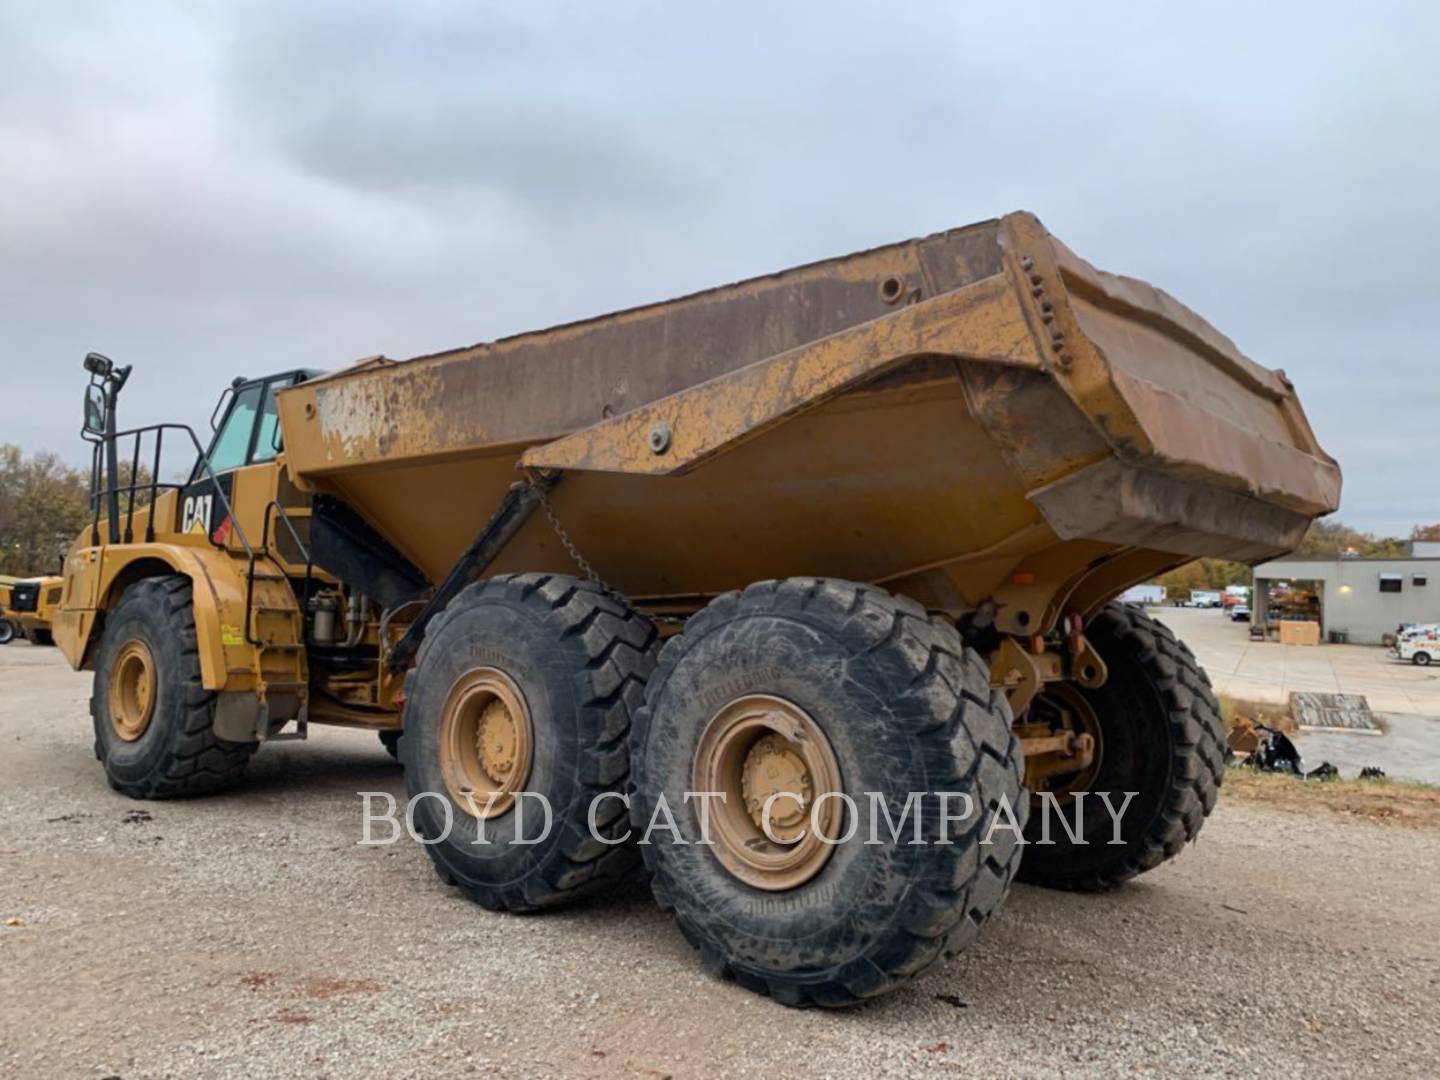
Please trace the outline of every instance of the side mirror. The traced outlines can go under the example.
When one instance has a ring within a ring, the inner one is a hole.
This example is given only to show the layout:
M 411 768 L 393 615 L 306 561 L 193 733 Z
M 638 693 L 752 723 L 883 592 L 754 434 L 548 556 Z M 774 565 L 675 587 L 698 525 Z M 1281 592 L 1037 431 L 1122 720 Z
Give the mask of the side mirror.
M 106 419 L 106 407 L 104 393 L 100 386 L 91 384 L 86 390 L 84 409 L 84 430 L 88 433 L 99 435 L 105 435 Z

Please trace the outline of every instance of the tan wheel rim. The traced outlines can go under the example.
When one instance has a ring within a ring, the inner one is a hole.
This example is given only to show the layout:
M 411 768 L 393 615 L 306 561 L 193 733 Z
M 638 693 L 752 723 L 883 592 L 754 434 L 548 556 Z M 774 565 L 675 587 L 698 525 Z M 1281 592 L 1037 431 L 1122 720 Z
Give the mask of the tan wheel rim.
M 524 698 L 515 682 L 498 669 L 483 667 L 468 671 L 453 684 L 444 705 L 439 732 L 440 766 L 450 797 L 463 812 L 480 819 L 497 818 L 510 810 L 528 778 L 532 761 L 533 727 Z
M 155 669 L 152 653 L 146 644 L 139 640 L 130 640 L 122 646 L 111 668 L 108 691 L 109 716 L 115 734 L 123 741 L 133 742 L 141 738 L 149 726 L 154 713 L 156 684 Z
M 840 772 L 833 750 L 821 727 L 803 710 L 785 699 L 759 694 L 744 696 L 726 705 L 708 723 L 697 746 L 692 779 L 697 792 L 721 792 L 724 796 L 709 799 L 712 849 L 726 870 L 745 883 L 770 892 L 793 889 L 814 877 L 830 858 L 835 845 L 824 840 L 838 837 L 843 818 L 843 800 L 823 796 L 842 792 Z M 769 836 L 764 826 L 768 802 Z
M 1027 723 L 1046 723 L 1055 732 L 1069 731 L 1075 734 L 1088 734 L 1094 739 L 1094 751 L 1088 764 L 1075 772 L 1055 775 L 1042 779 L 1031 793 L 1032 805 L 1039 805 L 1041 792 L 1049 791 L 1061 805 L 1073 801 L 1075 793 L 1089 791 L 1099 774 L 1104 748 L 1100 723 L 1092 705 L 1077 687 L 1067 682 L 1054 682 L 1047 685 L 1031 704 L 1026 717 Z

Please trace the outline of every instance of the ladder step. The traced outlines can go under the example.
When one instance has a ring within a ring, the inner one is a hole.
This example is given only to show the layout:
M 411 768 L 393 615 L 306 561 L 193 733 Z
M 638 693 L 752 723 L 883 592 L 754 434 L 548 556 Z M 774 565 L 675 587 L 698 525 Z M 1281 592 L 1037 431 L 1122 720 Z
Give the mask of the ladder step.
M 284 574 L 275 574 L 256 572 L 253 576 L 253 580 L 260 581 L 287 581 L 288 579 Z
M 286 692 L 305 689 L 308 689 L 308 683 L 295 681 L 279 681 L 263 680 L 264 689 L 268 692 Z
M 301 643 L 288 643 L 278 642 L 276 643 L 262 643 L 259 647 L 261 651 L 302 651 L 307 647 Z

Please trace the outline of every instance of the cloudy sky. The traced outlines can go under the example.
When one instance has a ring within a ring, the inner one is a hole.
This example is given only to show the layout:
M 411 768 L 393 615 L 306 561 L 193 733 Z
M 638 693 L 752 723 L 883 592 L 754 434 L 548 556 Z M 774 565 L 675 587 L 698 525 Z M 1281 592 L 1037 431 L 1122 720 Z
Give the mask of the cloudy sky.
M 1345 468 L 1343 521 L 1390 534 L 1440 517 L 1440 317 L 1440 4 L 1361 3 L 695 4 L 82 3 L 0 1 L 0 440 L 79 459 L 80 357 L 92 348 L 137 366 L 124 405 L 126 423 L 179 419 L 201 426 L 229 377 L 301 366 L 331 368 L 379 351 L 398 358 L 531 329 L 1025 208 L 1093 263 L 1158 283 L 1214 322 L 1256 360 L 1292 375 L 1321 440 Z

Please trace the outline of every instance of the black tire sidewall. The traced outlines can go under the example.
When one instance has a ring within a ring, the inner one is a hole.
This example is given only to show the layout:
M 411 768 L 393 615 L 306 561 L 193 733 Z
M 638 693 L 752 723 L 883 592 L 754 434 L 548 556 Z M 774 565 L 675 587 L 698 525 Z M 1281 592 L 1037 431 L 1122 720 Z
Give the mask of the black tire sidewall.
M 405 728 L 400 748 L 416 834 L 432 842 L 426 845 L 442 875 L 470 888 L 511 895 L 510 907 L 527 894 L 526 882 L 553 871 L 564 856 L 564 843 L 577 823 L 584 830 L 591 792 L 581 780 L 578 763 L 588 744 L 582 716 L 586 693 L 579 677 L 587 658 L 577 639 L 557 640 L 562 633 L 548 613 L 507 596 L 493 594 L 455 613 L 431 633 L 407 697 Z M 517 807 L 481 823 L 450 798 L 440 767 L 439 730 L 445 700 L 457 678 L 482 665 L 503 671 L 518 687 L 531 717 L 532 763 L 522 790 L 540 793 L 550 800 L 554 817 L 549 836 L 537 844 L 514 844 L 521 813 L 526 838 L 539 836 L 545 821 L 539 801 L 527 797 L 522 811 Z M 449 834 L 439 798 L 451 808 Z M 475 844 L 482 824 L 486 842 Z
M 1101 728 L 1099 769 L 1083 799 L 1081 845 L 1072 844 L 1057 814 L 1063 813 L 1074 827 L 1074 809 L 1062 805 L 1059 810 L 1043 805 L 1033 806 L 1028 828 L 1026 856 L 1032 870 L 1042 863 L 1044 873 L 1084 873 L 1111 862 L 1123 862 L 1129 853 L 1144 845 L 1156 821 L 1165 808 L 1173 779 L 1175 736 L 1166 701 L 1151 672 L 1123 642 L 1117 642 L 1102 629 L 1091 638 L 1110 670 L 1106 682 L 1097 689 L 1080 691 L 1095 712 Z M 1115 837 L 1114 821 L 1100 798 L 1103 793 L 1116 813 L 1124 806 L 1119 832 L 1121 846 L 1110 843 Z M 1049 815 L 1049 844 L 1039 844 L 1047 811 Z M 1124 805 L 1127 792 L 1136 792 L 1128 805 Z
M 675 844 L 669 832 L 656 826 L 653 857 L 678 884 L 670 899 L 683 921 L 713 940 L 731 968 L 763 977 L 779 973 L 792 982 L 828 983 L 839 969 L 863 959 L 890 931 L 913 888 L 951 870 L 954 857 L 931 846 L 907 846 L 908 828 L 895 845 L 864 792 L 886 792 L 893 818 L 898 818 L 908 791 L 932 792 L 948 770 L 930 759 L 916 734 L 935 719 L 900 693 L 911 677 L 881 651 L 872 652 L 798 616 L 749 614 L 727 621 L 699 640 L 686 642 L 686 650 L 648 706 L 656 716 L 636 757 L 643 762 L 644 797 L 634 823 L 643 830 L 661 791 L 688 847 Z M 698 805 L 684 802 L 684 792 L 693 789 L 694 754 L 707 723 L 724 705 L 745 694 L 772 694 L 803 708 L 825 732 L 840 768 L 843 789 L 855 802 L 854 840 L 836 846 L 822 869 L 806 883 L 786 891 L 760 890 L 735 878 L 701 840 Z M 860 843 L 871 835 L 872 820 L 877 820 L 881 845 Z M 923 812 L 934 813 L 934 800 L 924 800 Z
M 104 766 L 112 783 L 141 785 L 164 770 L 177 754 L 177 744 L 185 735 L 188 715 L 187 684 L 198 677 L 197 664 L 183 649 L 184 627 L 179 620 L 189 612 L 172 613 L 167 592 L 144 584 L 131 588 L 108 617 L 96 655 L 94 729 Z M 110 720 L 108 693 L 112 668 L 120 649 L 130 640 L 139 640 L 148 647 L 155 667 L 155 703 L 150 723 L 139 739 L 130 742 L 119 738 Z
M 15 625 L 7 619 L 0 619 L 0 645 L 6 645 L 12 642 L 18 635 Z

